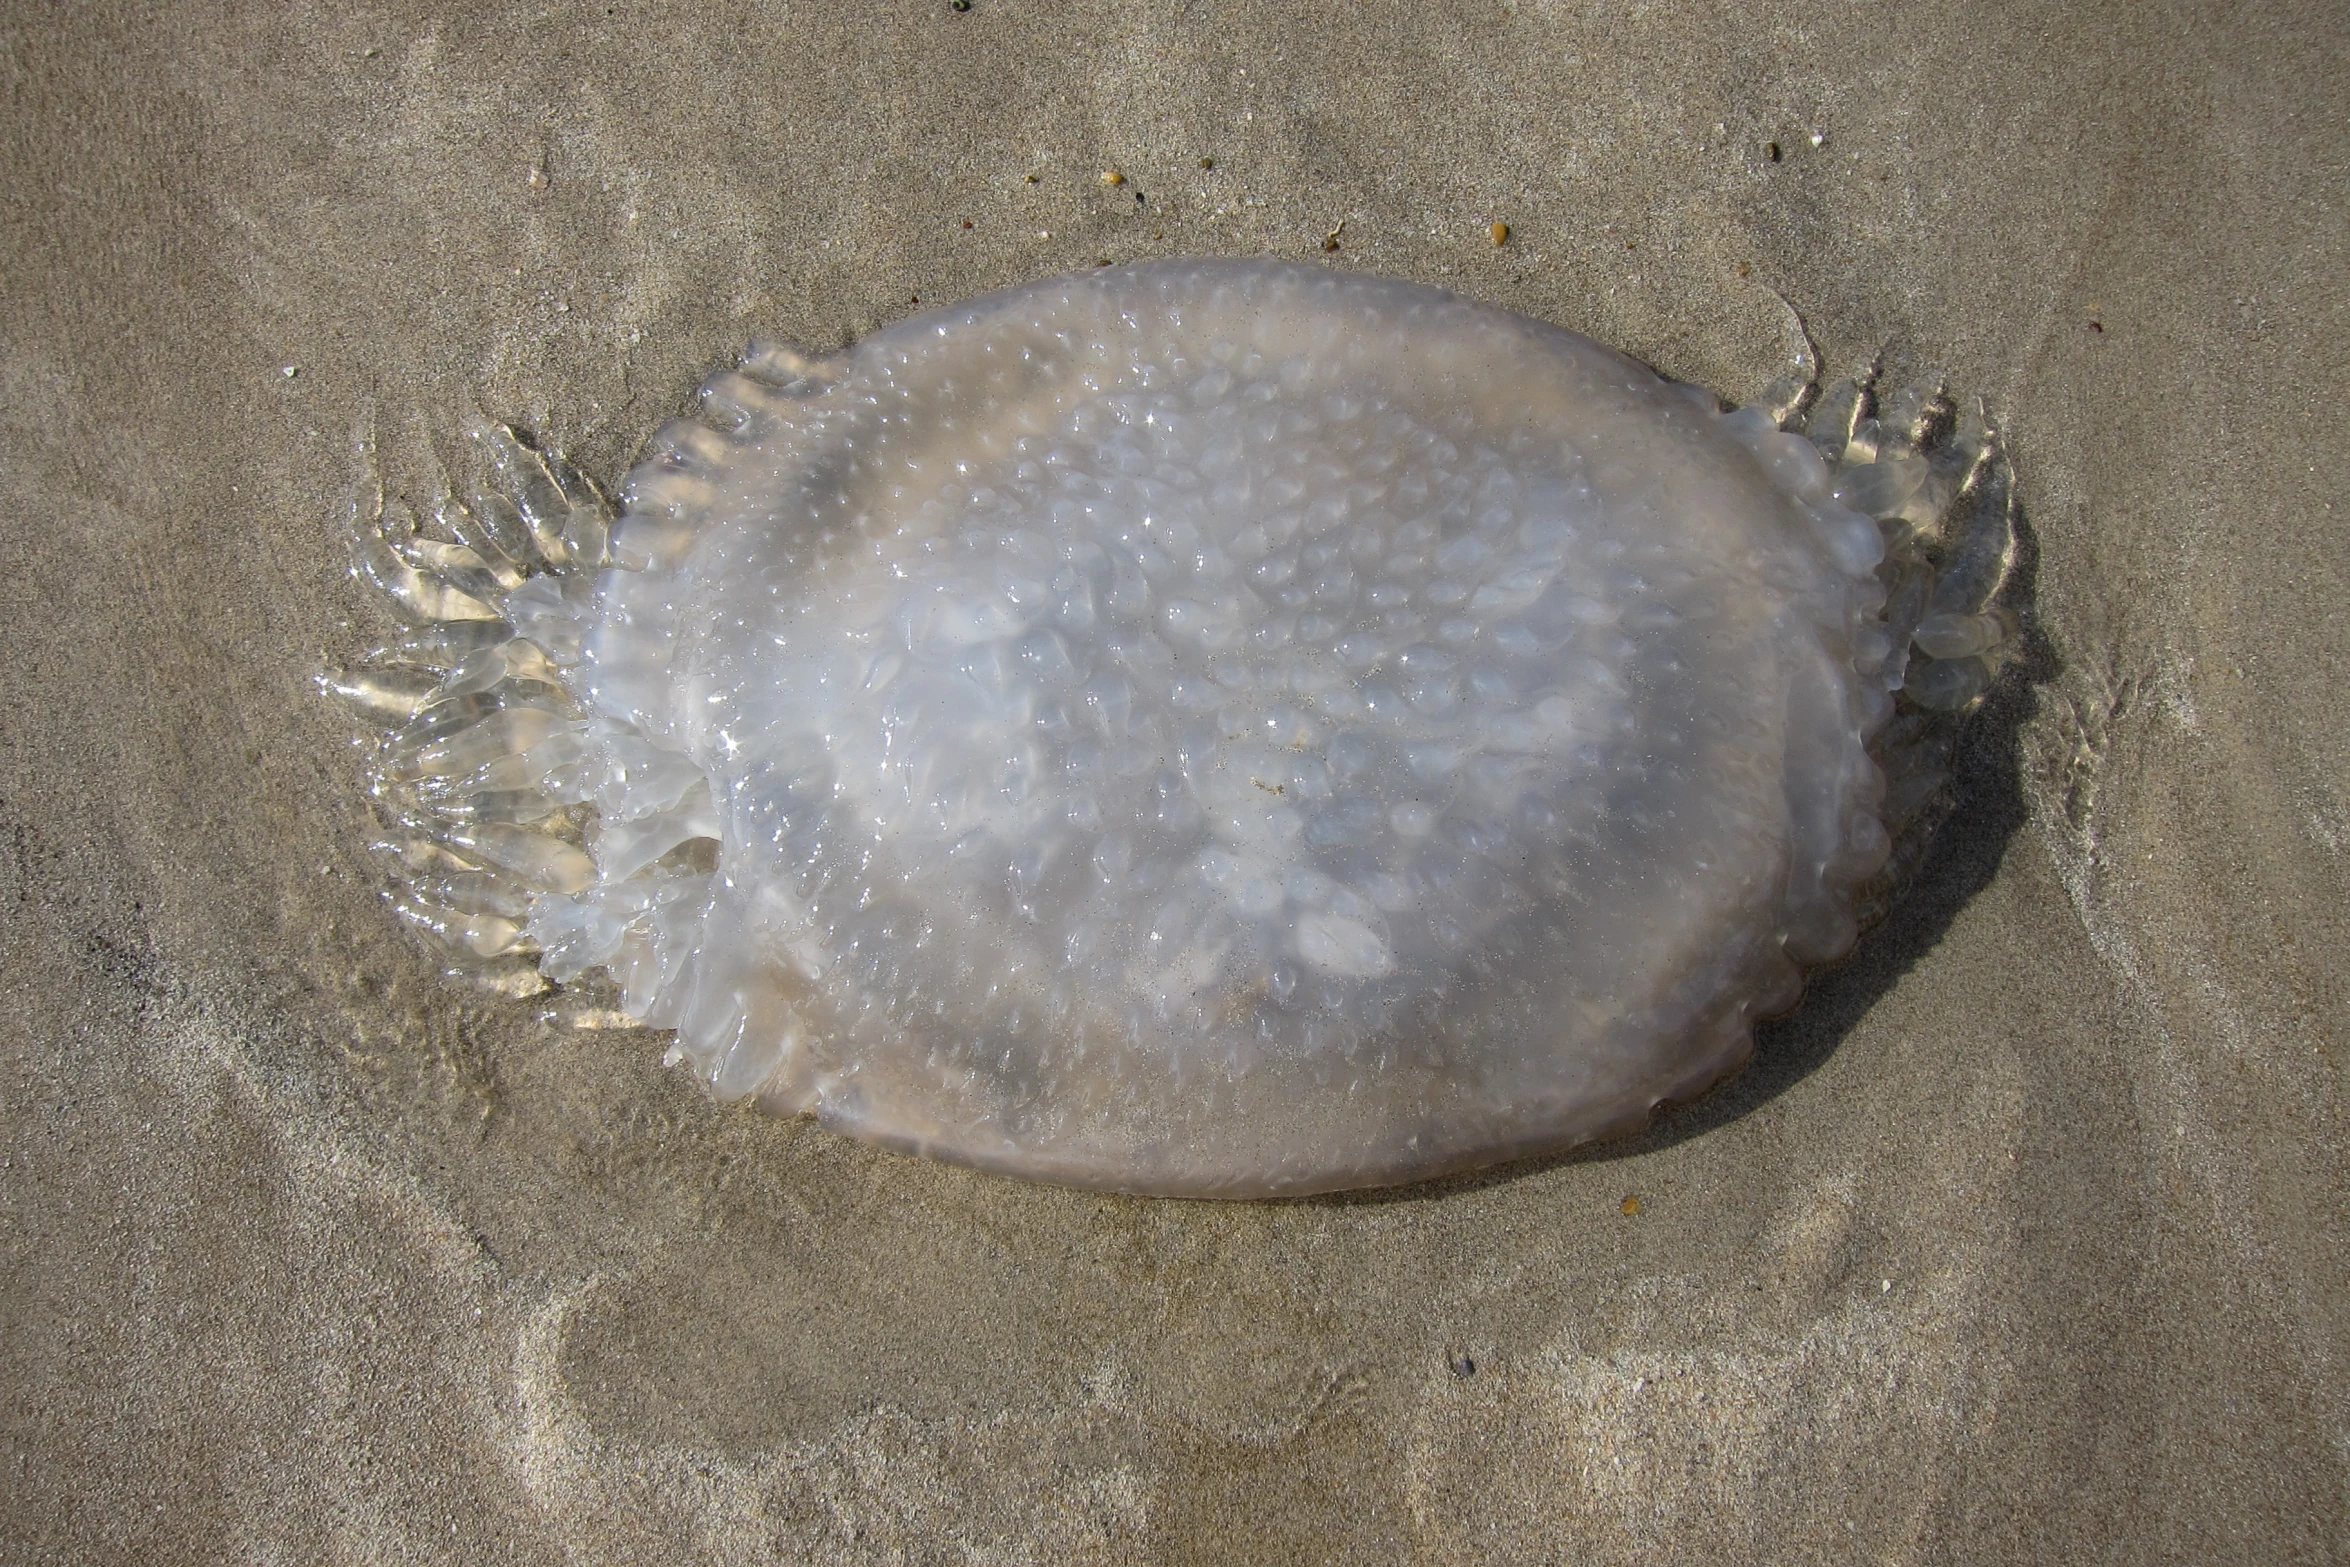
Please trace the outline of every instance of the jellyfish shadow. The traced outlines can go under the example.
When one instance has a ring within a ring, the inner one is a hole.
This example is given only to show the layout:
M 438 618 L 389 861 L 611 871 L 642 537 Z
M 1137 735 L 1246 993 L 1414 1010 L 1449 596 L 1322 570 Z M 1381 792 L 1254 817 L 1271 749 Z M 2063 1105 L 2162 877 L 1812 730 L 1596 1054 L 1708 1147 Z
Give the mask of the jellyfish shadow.
M 1644 1127 L 1624 1136 L 1405 1185 L 1300 1198 L 1295 1201 L 1339 1206 L 1421 1201 L 1499 1185 L 1563 1166 L 1613 1163 L 1673 1147 L 1752 1113 L 1790 1091 L 1824 1065 L 1867 1013 L 1937 946 L 1962 909 L 1990 882 L 2031 811 L 2023 788 L 2023 729 L 2037 708 L 2038 693 L 2061 673 L 2061 663 L 2032 613 L 2040 554 L 2037 536 L 2020 503 L 2012 515 L 2016 555 L 1997 601 L 2020 618 L 2021 646 L 1977 709 L 1962 722 L 1953 751 L 1952 809 L 1936 829 L 1911 881 L 1844 960 L 1810 974 L 1803 999 L 1789 1014 L 1757 1025 L 1754 1052 L 1741 1069 L 1696 1099 L 1661 1107 Z

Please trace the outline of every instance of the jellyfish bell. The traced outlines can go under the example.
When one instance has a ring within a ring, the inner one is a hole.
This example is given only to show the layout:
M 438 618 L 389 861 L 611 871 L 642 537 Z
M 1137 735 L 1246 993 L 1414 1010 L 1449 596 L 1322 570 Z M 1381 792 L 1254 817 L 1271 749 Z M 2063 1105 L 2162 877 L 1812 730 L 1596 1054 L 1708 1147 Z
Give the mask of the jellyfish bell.
M 1892 892 L 1937 818 L 1956 717 L 1981 696 L 2015 639 L 1999 596 L 2014 546 L 1999 439 L 1927 386 L 1880 399 L 1869 375 L 1815 398 L 1807 373 L 1738 411 L 1574 333 L 1407 283 L 1266 262 L 1164 262 L 1048 280 L 901 321 L 824 361 L 765 344 L 703 387 L 699 416 L 661 431 L 612 506 L 577 471 L 497 425 L 478 430 L 489 483 L 418 528 L 362 519 L 355 563 L 411 629 L 331 686 L 381 723 L 368 774 L 398 909 L 461 970 L 514 994 L 560 985 L 556 1016 L 674 1030 L 672 1055 L 713 1089 L 896 1147 L 1047 1181 L 1147 1193 L 1261 1197 L 1407 1181 L 1619 1134 L 1721 1079 Z

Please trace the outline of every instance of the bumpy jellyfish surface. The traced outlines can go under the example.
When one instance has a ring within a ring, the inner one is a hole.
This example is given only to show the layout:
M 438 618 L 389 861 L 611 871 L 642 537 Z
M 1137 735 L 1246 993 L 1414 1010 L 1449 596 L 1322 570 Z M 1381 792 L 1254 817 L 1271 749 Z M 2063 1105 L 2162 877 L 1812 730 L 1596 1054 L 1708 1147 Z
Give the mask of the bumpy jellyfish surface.
M 1936 818 L 1955 717 L 1983 693 L 2015 632 L 1996 600 L 2013 546 L 1997 436 L 1926 386 L 1881 399 L 1866 375 L 1814 402 L 1807 369 L 1766 407 L 1735 412 L 1581 336 L 1417 286 L 1272 263 L 1152 264 L 1048 281 L 899 322 L 827 361 L 759 345 L 628 476 L 618 517 L 579 474 L 496 426 L 479 430 L 492 482 L 419 526 L 362 518 L 357 566 L 414 628 L 333 687 L 385 723 L 370 773 L 402 912 L 468 972 L 518 994 L 563 982 L 558 1011 L 676 1031 L 673 1053 L 717 1091 L 923 1153 L 1056 1182 L 1155 1193 L 1261 1196 L 1396 1182 L 1552 1150 L 1631 1128 L 1743 1062 L 1756 1020 L 1793 1004 L 1807 968 L 1843 955 Z

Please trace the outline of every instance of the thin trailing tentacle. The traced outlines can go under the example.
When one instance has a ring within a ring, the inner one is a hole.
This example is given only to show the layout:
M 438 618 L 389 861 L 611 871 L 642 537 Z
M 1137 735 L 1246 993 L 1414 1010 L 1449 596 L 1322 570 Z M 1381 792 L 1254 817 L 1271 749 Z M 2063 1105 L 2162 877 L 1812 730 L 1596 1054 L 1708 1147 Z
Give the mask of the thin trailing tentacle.
M 1998 430 L 1979 401 L 1964 420 L 1941 375 L 1931 373 L 1883 394 L 1881 353 L 1854 375 L 1832 386 L 1809 409 L 1799 427 L 1829 464 L 1838 501 L 1877 520 L 1887 550 L 1877 573 L 1886 590 L 1884 626 L 1892 648 L 1882 676 L 1894 698 L 1894 714 L 1870 745 L 1887 779 L 1879 815 L 1894 845 L 1885 868 L 1863 895 L 1864 912 L 1880 911 L 1889 893 L 1910 875 L 1949 807 L 1952 758 L 1961 721 L 1981 702 L 2022 641 L 2019 619 L 2001 600 L 2016 553 L 2012 474 Z
M 549 566 L 559 568 L 570 565 L 570 553 L 562 535 L 570 507 L 551 473 L 511 427 L 483 420 L 470 431 L 488 466 L 492 481 L 509 500 L 527 531 L 536 552 Z
M 470 551 L 479 568 L 491 574 L 501 590 L 511 590 L 525 579 L 533 563 L 529 554 L 519 556 L 488 527 L 474 509 L 452 495 L 442 495 L 430 511 L 433 522 L 457 542 L 457 547 Z
M 538 557 L 553 568 L 593 570 L 605 564 L 605 551 L 611 516 L 610 507 L 597 487 L 559 454 L 540 451 L 511 426 L 482 419 L 470 433 L 487 462 L 492 479 L 518 517 Z M 491 513 L 502 516 L 505 508 L 492 504 Z
M 434 622 L 495 621 L 501 617 L 491 601 L 495 589 L 483 591 L 481 583 L 450 581 L 436 570 L 402 554 L 391 541 L 400 535 L 390 525 L 393 516 L 406 516 L 400 509 L 379 509 L 372 515 L 353 515 L 350 532 L 354 576 L 382 594 L 400 617 L 413 623 Z
M 480 650 L 502 644 L 514 637 L 514 628 L 504 620 L 434 623 L 413 628 L 370 653 L 362 661 L 364 665 L 436 671 L 448 670 Z
M 432 670 L 395 667 L 351 670 L 331 665 L 314 678 L 318 689 L 324 694 L 347 704 L 359 717 L 383 723 L 402 723 L 414 717 L 439 689 L 440 679 Z
M 486 554 L 494 552 L 509 562 L 521 578 L 549 568 L 547 564 L 515 504 L 504 496 L 492 493 L 478 496 L 472 506 L 464 508 L 461 520 L 453 515 L 450 520 L 460 533 Z
M 1833 471 L 1852 463 L 1872 460 L 1873 455 L 1855 458 L 1851 454 L 1855 435 L 1863 423 L 1875 417 L 1875 385 L 1881 370 L 1881 354 L 1873 357 L 1861 370 L 1825 389 L 1808 412 L 1802 429 Z
M 739 372 L 796 397 L 812 396 L 828 387 L 838 374 L 838 361 L 808 354 L 788 344 L 770 339 L 753 339 L 738 361 Z
M 1782 308 L 1790 362 L 1788 371 L 1768 384 L 1756 402 L 1782 431 L 1800 429 L 1819 392 L 1819 364 L 1816 346 L 1799 312 L 1775 290 L 1767 290 Z

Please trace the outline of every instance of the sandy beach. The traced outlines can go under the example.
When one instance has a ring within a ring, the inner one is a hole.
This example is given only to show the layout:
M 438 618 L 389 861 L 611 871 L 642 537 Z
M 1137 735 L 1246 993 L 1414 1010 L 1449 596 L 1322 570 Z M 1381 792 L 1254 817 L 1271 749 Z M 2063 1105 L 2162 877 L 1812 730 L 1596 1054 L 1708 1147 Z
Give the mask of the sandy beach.
M 113 1 L 0 16 L 0 1072 L 0 1559 L 30 1562 L 2323 1562 L 2350 1556 L 2350 1183 L 2343 1158 L 2350 861 L 2350 518 L 2340 498 L 2350 386 L 2350 24 L 2329 5 L 2241 9 L 1481 4 L 883 5 L 131 6 Z M 1624 1144 L 1477 1178 L 1314 1201 L 1225 1205 L 1074 1194 L 909 1159 L 708 1100 L 644 1031 L 570 1033 L 444 979 L 381 902 L 347 722 L 309 683 L 386 627 L 346 573 L 343 526 L 371 433 L 392 492 L 424 496 L 474 406 L 534 430 L 607 484 L 753 335 L 829 350 L 924 306 L 1100 263 L 1189 254 L 1280 257 L 1407 278 L 1573 328 L 1737 400 L 1779 374 L 1792 305 L 1832 370 L 1939 367 L 2007 430 L 2028 537 L 2031 650 L 1967 738 L 1958 810 L 1912 894 L 1723 1090 Z

